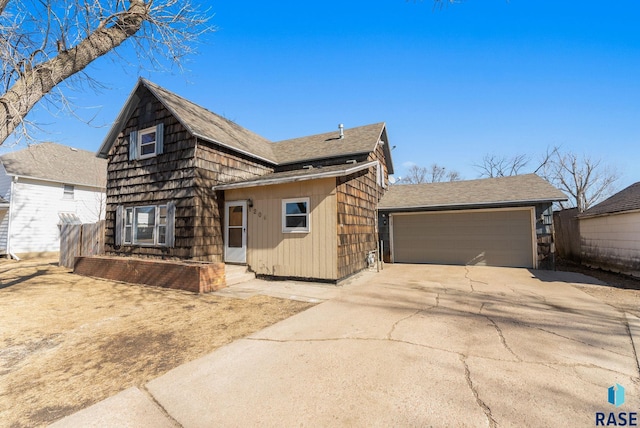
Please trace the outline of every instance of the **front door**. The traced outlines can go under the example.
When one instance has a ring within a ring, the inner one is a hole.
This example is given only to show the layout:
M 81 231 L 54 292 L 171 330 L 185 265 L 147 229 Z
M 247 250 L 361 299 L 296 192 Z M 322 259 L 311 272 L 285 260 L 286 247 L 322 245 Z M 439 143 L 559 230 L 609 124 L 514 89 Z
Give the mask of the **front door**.
M 225 262 L 236 263 L 246 263 L 246 236 L 247 210 L 246 201 L 225 202 Z

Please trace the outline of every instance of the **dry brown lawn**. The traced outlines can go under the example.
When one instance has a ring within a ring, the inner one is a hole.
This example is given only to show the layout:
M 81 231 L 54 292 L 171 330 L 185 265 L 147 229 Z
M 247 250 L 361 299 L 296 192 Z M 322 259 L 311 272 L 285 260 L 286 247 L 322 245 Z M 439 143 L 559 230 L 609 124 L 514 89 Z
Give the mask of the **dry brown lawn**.
M 0 261 L 0 426 L 16 427 L 45 425 L 135 385 L 139 386 L 181 364 L 202 356 L 217 348 L 288 317 L 311 306 L 312 304 L 263 296 L 256 296 L 243 300 L 128 284 L 73 275 L 66 269 L 58 267 L 55 260 L 30 261 Z

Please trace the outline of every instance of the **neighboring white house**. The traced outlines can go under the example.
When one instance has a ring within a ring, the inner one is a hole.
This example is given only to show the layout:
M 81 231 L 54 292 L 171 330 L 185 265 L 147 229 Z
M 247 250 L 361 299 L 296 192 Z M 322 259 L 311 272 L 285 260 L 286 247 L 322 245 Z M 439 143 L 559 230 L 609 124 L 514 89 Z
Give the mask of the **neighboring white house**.
M 640 276 L 640 181 L 617 193 L 604 201 L 587 210 L 578 216 L 580 229 L 581 247 L 581 258 L 583 263 L 595 267 L 633 275 Z
M 60 225 L 64 223 L 93 223 L 104 218 L 107 161 L 96 157 L 94 153 L 53 143 L 44 143 L 31 146 L 25 149 L 0 156 L 0 254 L 15 255 L 54 252 L 59 251 L 60 241 Z

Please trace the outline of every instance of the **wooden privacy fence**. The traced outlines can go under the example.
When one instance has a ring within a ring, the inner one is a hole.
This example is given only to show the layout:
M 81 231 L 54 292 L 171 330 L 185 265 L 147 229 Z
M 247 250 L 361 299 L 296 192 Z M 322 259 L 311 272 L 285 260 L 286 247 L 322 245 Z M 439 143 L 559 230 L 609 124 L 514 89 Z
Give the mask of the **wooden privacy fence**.
M 105 221 L 104 220 L 93 224 L 64 224 L 61 226 L 60 247 L 59 265 L 69 268 L 74 268 L 75 257 L 99 255 L 104 254 L 104 243 Z
M 554 213 L 554 218 L 555 240 L 556 252 L 559 257 L 569 260 L 580 262 L 581 256 L 581 246 L 579 222 L 577 218 L 578 213 L 577 208 L 571 208 Z

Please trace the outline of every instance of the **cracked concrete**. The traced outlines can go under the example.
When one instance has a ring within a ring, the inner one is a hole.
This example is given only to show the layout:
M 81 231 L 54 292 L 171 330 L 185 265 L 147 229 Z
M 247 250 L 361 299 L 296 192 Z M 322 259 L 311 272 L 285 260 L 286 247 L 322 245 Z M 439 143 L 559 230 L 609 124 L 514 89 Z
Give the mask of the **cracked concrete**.
M 626 386 L 627 402 L 616 411 L 635 411 L 640 405 L 640 370 L 636 350 L 640 333 L 640 319 L 624 314 L 571 286 L 575 277 L 520 269 L 421 265 L 393 265 L 378 273 L 370 273 L 344 287 L 334 298 L 286 320 L 222 348 L 205 357 L 182 366 L 145 385 L 150 397 L 137 389 L 124 391 L 134 409 L 153 409 L 171 426 L 193 427 L 219 425 L 297 426 L 301 425 L 402 426 L 592 426 L 595 411 L 608 411 L 607 388 L 615 382 Z M 115 397 L 112 407 L 125 402 Z M 135 419 L 141 413 L 126 413 Z M 108 400 L 100 404 L 103 413 Z

